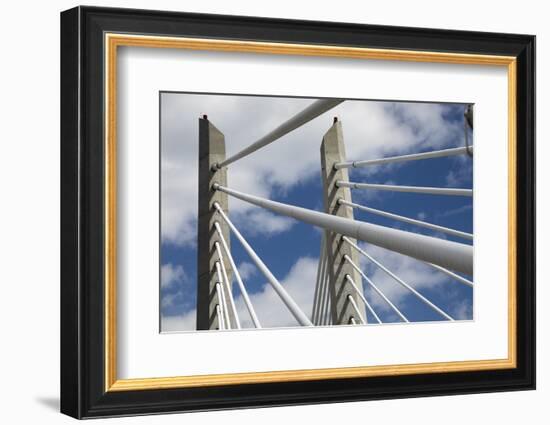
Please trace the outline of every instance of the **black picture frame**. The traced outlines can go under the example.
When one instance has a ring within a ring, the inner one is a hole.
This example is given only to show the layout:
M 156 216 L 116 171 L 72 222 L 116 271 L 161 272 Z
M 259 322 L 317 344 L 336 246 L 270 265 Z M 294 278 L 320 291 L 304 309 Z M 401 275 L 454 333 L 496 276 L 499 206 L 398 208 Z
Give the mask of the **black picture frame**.
M 264 18 L 89 7 L 78 7 L 61 12 L 61 412 L 76 418 L 81 418 L 321 403 L 535 389 L 535 37 L 530 35 L 473 32 Z M 305 43 L 322 45 L 514 56 L 517 60 L 517 367 L 512 369 L 357 378 L 130 391 L 105 392 L 104 296 L 104 147 L 102 142 L 104 129 L 104 32 L 130 33 L 287 43 Z

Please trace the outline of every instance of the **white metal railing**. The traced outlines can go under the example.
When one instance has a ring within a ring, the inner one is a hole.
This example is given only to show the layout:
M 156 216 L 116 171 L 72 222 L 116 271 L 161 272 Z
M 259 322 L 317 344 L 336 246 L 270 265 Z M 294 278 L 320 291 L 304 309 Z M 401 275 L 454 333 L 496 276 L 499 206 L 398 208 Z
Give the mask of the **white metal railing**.
M 382 158 L 370 160 L 366 160 L 343 162 L 336 163 L 334 166 L 335 169 L 365 167 L 404 161 L 419 160 L 433 158 L 452 156 L 465 154 L 469 153 L 466 147 L 459 147 L 457 148 L 453 148 L 441 150 L 418 153 Z M 470 150 L 474 150 L 472 146 Z
M 311 326 L 314 325 L 291 297 L 265 264 L 255 252 L 224 212 L 223 210 L 217 202 L 215 202 L 214 207 L 230 228 L 242 245 L 258 268 L 264 275 L 275 291 L 299 323 L 303 326 Z
M 213 189 L 222 191 L 236 198 L 267 209 L 334 232 L 370 243 L 417 259 L 439 265 L 448 269 L 471 275 L 473 268 L 473 246 L 455 242 L 378 225 L 332 215 L 295 206 L 281 203 L 247 194 L 215 184 Z

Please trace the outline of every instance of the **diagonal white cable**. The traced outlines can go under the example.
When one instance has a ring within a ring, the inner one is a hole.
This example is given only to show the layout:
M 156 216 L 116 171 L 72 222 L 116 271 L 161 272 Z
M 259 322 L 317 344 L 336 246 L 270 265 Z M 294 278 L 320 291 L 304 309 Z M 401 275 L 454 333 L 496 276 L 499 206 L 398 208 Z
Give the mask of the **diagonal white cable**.
M 223 321 L 224 329 L 231 329 L 231 326 L 229 318 L 226 300 L 225 298 L 223 289 L 220 282 L 216 282 L 216 290 L 219 302 L 220 300 L 221 302 L 221 308 L 223 315 Z M 221 277 L 221 273 L 218 273 L 218 279 L 222 278 Z
M 348 238 L 344 236 L 342 239 L 344 240 L 381 269 L 387 274 L 400 284 L 411 292 L 421 300 L 427 305 L 438 313 L 450 321 L 454 321 L 454 319 L 449 315 L 430 301 L 409 285 L 406 283 L 392 272 L 379 262 L 363 250 L 361 248 Z
M 419 220 L 380 210 L 368 207 L 341 199 L 337 200 L 340 205 L 344 205 L 370 213 L 400 221 L 438 231 L 466 239 L 473 240 L 473 235 L 469 233 L 456 230 Z
M 349 274 L 346 274 L 345 277 L 348 282 L 354 289 L 364 304 L 375 318 L 380 325 L 382 322 L 378 315 L 376 313 L 371 306 L 364 295 L 361 291 L 357 286 Z
M 332 325 L 333 321 L 333 319 L 331 309 L 331 300 L 329 284 L 329 276 L 325 274 L 325 296 L 323 314 L 323 324 L 326 325 Z
M 324 270 L 325 256 L 325 245 L 326 241 L 325 232 L 323 232 L 322 235 L 320 247 L 320 251 L 316 279 L 316 283 L 314 295 L 314 300 L 312 312 L 312 322 L 315 324 L 320 324 L 319 318 L 320 314 L 321 307 L 321 303 L 323 292 L 324 276 L 325 268 Z
M 219 304 L 217 304 L 216 307 L 216 311 L 218 319 L 218 328 L 219 330 L 223 330 L 225 329 L 224 324 L 223 314 L 221 310 L 221 308 Z
M 238 285 L 251 318 L 256 328 L 261 328 L 260 322 L 257 316 L 250 299 L 239 272 L 221 230 L 220 224 L 216 221 L 214 225 L 219 237 L 226 256 L 230 263 L 235 275 Z
M 455 188 L 427 187 L 409 186 L 383 184 L 363 183 L 340 181 L 335 182 L 337 187 L 345 187 L 353 189 L 363 189 L 382 190 L 402 192 L 431 194 L 438 195 L 461 196 L 473 197 L 473 189 Z
M 357 315 L 360 320 L 361 324 L 366 324 L 366 322 L 364 318 L 360 312 L 358 307 L 355 301 L 351 295 L 348 295 L 347 300 L 348 298 L 348 301 L 352 307 L 352 309 Z
M 345 101 L 341 99 L 320 99 L 313 102 L 304 109 L 292 117 L 275 129 L 266 135 L 239 152 L 226 159 L 219 164 L 215 164 L 215 168 L 218 169 L 225 167 L 238 160 L 279 139 L 299 127 L 307 123 L 327 111 Z
M 381 296 L 384 300 L 398 315 L 403 321 L 408 323 L 409 321 L 405 316 L 385 295 L 366 275 L 351 259 L 347 254 L 343 257 L 357 272 L 361 274 L 361 275 L 377 293 L 377 294 Z
M 271 272 L 268 268 L 229 219 L 223 210 L 217 202 L 215 202 L 214 207 L 228 225 L 256 265 L 268 280 L 268 281 L 298 322 L 303 326 L 313 326 L 313 324 L 307 316 L 301 309 Z
M 451 148 L 442 150 L 425 152 L 398 156 L 381 158 L 377 159 L 345 162 L 336 163 L 334 166 L 335 169 L 365 167 L 375 165 L 379 165 L 396 162 L 426 159 L 452 156 L 465 154 L 468 152 L 466 147 L 460 147 L 456 148 Z
M 319 318 L 319 324 L 322 325 L 330 324 L 331 315 L 330 312 L 330 302 L 328 270 L 328 259 L 326 251 L 325 251 L 321 277 L 322 278 L 321 285 L 321 300 L 320 298 L 321 308 Z
M 473 287 L 473 282 L 449 270 L 437 265 L 430 263 L 426 262 L 424 263 L 446 274 L 456 280 L 468 286 Z
M 232 292 L 230 286 L 229 280 L 223 259 L 220 245 L 216 240 L 215 246 L 219 260 L 219 263 L 221 267 L 224 282 L 222 283 L 225 288 L 225 292 L 228 298 L 229 298 L 233 321 L 237 329 L 241 329 L 241 326 L 234 300 Z
M 322 275 L 322 286 L 323 290 L 322 307 L 321 315 L 322 325 L 332 325 L 333 323 L 332 318 L 331 305 L 329 269 L 330 267 L 328 254 L 327 247 L 327 242 L 326 231 L 324 231 L 325 235 L 325 244 L 324 261 Z
M 473 247 L 470 245 L 386 227 L 324 213 L 278 202 L 237 191 L 214 183 L 212 188 L 223 192 L 242 200 L 277 213 L 282 214 L 330 231 L 357 239 L 424 261 L 436 264 L 451 270 L 471 275 L 473 271 Z

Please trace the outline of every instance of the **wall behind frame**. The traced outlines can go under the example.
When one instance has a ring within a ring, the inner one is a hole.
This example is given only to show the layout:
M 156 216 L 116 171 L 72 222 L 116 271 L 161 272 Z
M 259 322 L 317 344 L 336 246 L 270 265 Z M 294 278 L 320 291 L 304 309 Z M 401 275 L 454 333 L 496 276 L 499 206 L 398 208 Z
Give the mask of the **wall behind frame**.
M 0 298 L 0 325 L 3 349 L 0 353 L 1 396 L 5 400 L 0 416 L 3 422 L 16 424 L 35 420 L 45 424 L 74 423 L 73 419 L 58 414 L 59 372 L 59 71 L 59 11 L 75 6 L 76 2 L 56 0 L 48 2 L 12 2 L 3 9 L 1 31 L 3 43 L 0 85 L 2 126 L 2 148 L 0 158 L 0 180 L 2 184 L 2 207 L 0 211 L 0 281 L 3 292 Z M 159 0 L 155 1 L 95 1 L 93 5 L 144 8 L 258 16 L 487 31 L 537 34 L 538 117 L 550 116 L 550 104 L 539 95 L 550 93 L 550 84 L 545 76 L 550 74 L 550 34 L 541 3 L 530 0 L 520 2 L 478 2 L 467 0 L 451 4 L 435 1 L 358 2 L 351 0 L 335 2 L 299 2 L 288 0 L 269 2 L 212 0 L 208 2 Z M 317 423 L 333 424 L 345 417 L 354 417 L 372 423 L 464 424 L 475 420 L 506 424 L 547 417 L 544 403 L 550 396 L 550 366 L 543 360 L 550 357 L 550 310 L 541 304 L 550 297 L 550 288 L 544 284 L 550 274 L 548 262 L 538 262 L 538 391 L 295 407 L 157 416 L 108 421 L 130 424 L 152 423 L 165 424 L 212 424 L 302 423 L 313 420 Z M 542 259 L 550 257 L 550 248 L 542 242 L 550 236 L 550 223 L 541 219 L 538 224 L 538 258 Z M 550 216 L 550 199 L 539 189 L 537 216 Z M 538 188 L 550 185 L 550 167 L 538 166 Z M 550 126 L 539 118 L 538 140 L 550 140 Z M 550 144 L 540 142 L 537 153 L 538 159 L 550 157 Z

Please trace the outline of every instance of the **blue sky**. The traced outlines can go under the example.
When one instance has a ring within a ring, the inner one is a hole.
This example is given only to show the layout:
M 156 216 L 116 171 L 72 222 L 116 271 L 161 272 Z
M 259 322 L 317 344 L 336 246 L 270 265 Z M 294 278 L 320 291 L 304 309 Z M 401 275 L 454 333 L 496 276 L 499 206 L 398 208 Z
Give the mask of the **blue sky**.
M 163 331 L 194 330 L 196 294 L 196 238 L 198 118 L 204 114 L 225 134 L 227 152 L 231 155 L 259 138 L 311 103 L 313 99 L 173 93 L 161 93 L 161 327 Z M 322 198 L 319 149 L 322 137 L 332 124 L 332 118 L 337 115 L 342 123 L 348 160 L 357 160 L 463 146 L 463 105 L 404 102 L 354 101 L 345 102 L 267 147 L 231 165 L 228 170 L 228 186 L 244 192 L 307 208 L 322 210 Z M 321 234 L 318 229 L 285 217 L 275 215 L 237 200 L 230 199 L 230 216 L 245 237 L 306 314 L 311 313 Z M 472 198 L 362 190 L 353 190 L 353 202 L 472 233 Z M 377 247 L 361 244 L 363 248 L 412 286 L 456 319 L 472 319 L 473 290 L 415 260 Z M 408 162 L 351 170 L 350 181 L 425 186 L 472 188 L 472 160 L 465 156 Z M 296 322 L 236 240 L 231 238 L 232 252 L 260 320 L 265 327 L 297 326 Z M 442 320 L 439 316 L 367 260 L 360 263 L 367 274 L 411 321 Z M 354 210 L 355 219 L 463 242 L 467 241 L 367 213 Z M 398 318 L 379 296 L 363 282 L 366 297 L 384 322 L 396 322 Z M 251 322 L 235 284 L 234 296 L 244 327 L 251 327 Z

